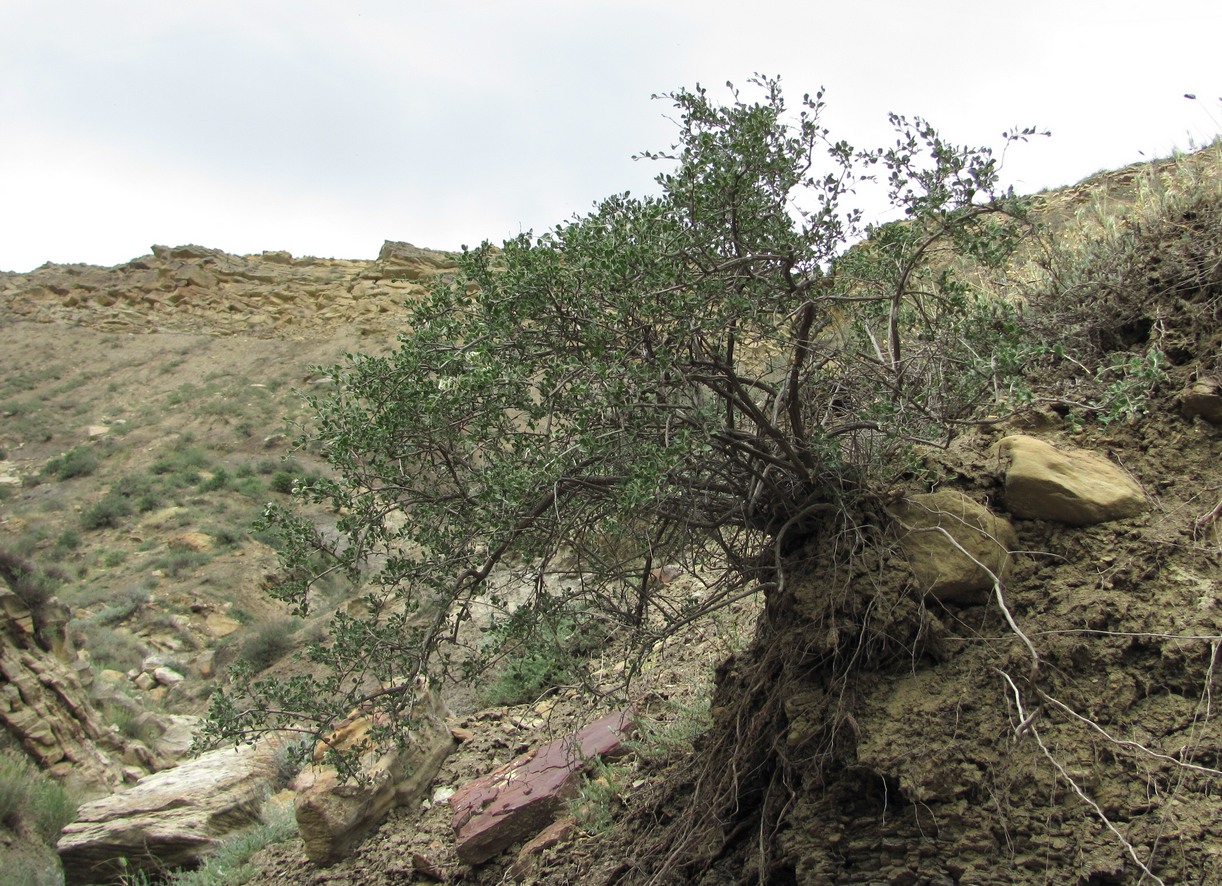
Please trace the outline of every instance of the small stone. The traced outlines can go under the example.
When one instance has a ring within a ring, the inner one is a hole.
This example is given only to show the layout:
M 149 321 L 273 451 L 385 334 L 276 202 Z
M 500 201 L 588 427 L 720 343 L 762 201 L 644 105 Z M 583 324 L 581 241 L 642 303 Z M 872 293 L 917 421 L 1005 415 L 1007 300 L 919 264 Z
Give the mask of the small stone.
M 525 844 L 519 852 L 517 858 L 509 870 L 510 875 L 517 881 L 525 880 L 534 874 L 535 861 L 541 853 L 561 843 L 570 841 L 577 832 L 576 820 L 571 816 L 566 816 L 554 822 Z
M 433 793 L 431 800 L 432 804 L 438 804 L 446 801 L 456 793 L 455 788 L 448 786 L 443 786 L 437 788 Z
M 419 852 L 412 852 L 412 870 L 416 873 L 427 878 L 440 882 L 447 880 L 447 875 L 443 869 L 435 862 L 427 856 Z
M 1008 463 L 1005 472 L 1006 507 L 1016 517 L 1048 520 L 1074 525 L 1090 525 L 1134 516 L 1145 510 L 1148 504 L 1142 488 L 1120 468 L 1100 456 L 1082 450 L 1061 450 L 1042 440 L 1024 434 L 1003 438 L 997 445 L 997 451 Z
M 940 602 L 974 605 L 986 602 L 992 593 L 995 579 L 1003 579 L 1010 561 L 1010 551 L 1018 547 L 1017 537 L 1009 522 L 991 513 L 988 509 L 955 490 L 943 489 L 936 492 L 909 496 L 890 508 L 889 512 L 901 527 L 900 544 L 907 556 L 915 578 L 922 589 Z
M 158 684 L 165 686 L 172 686 L 182 682 L 185 679 L 183 675 L 168 667 L 159 667 L 152 670 L 152 675 Z
M 1183 396 L 1181 406 L 1183 414 L 1189 419 L 1199 417 L 1211 424 L 1222 424 L 1222 382 L 1211 378 L 1203 378 L 1197 380 Z

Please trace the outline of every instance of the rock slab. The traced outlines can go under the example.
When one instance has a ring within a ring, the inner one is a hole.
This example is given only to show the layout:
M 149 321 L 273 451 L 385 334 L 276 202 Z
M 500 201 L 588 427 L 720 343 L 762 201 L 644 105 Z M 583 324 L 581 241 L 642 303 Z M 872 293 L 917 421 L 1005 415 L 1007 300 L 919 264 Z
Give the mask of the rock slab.
M 1010 513 L 1021 518 L 1049 520 L 1077 526 L 1090 525 L 1134 516 L 1146 510 L 1147 500 L 1140 486 L 1120 468 L 1096 454 L 1079 450 L 1065 451 L 1039 439 L 1024 435 L 1014 435 L 1002 439 L 997 445 L 998 454 L 1008 462 L 1005 472 L 1006 503 Z
M 633 732 L 630 711 L 622 710 L 596 721 L 575 734 L 557 740 L 521 755 L 509 763 L 461 788 L 450 799 L 458 858 L 469 864 L 479 864 L 498 854 L 510 845 L 533 836 L 549 823 L 564 799 L 573 795 L 581 775 L 590 761 L 600 758 L 613 758 L 624 754 L 624 740 Z
M 890 508 L 890 513 L 900 527 L 900 542 L 915 577 L 922 590 L 942 603 L 973 605 L 987 602 L 994 586 L 994 576 L 1003 580 L 1010 561 L 1010 552 L 1017 547 L 1017 537 L 1010 523 L 958 491 L 946 489 L 935 492 L 909 496 Z
M 257 822 L 265 799 L 271 793 L 276 778 L 275 745 L 269 740 L 259 744 L 213 750 L 181 765 L 145 777 L 129 789 L 80 806 L 77 820 L 65 828 L 57 846 L 68 886 L 90 883 L 128 883 L 139 871 L 154 876 L 173 868 L 194 867 L 227 835 Z
M 401 745 L 384 752 L 375 751 L 368 737 L 374 722 L 370 717 L 357 717 L 330 736 L 327 744 L 339 750 L 370 748 L 361 758 L 362 778 L 342 780 L 334 766 L 317 764 L 306 768 L 295 781 L 294 811 L 307 857 L 318 866 L 329 866 L 343 859 L 396 806 L 418 806 L 426 797 L 432 782 L 443 763 L 456 745 L 445 722 L 444 705 L 425 690 L 414 714 L 417 724 Z M 322 758 L 321 746 L 315 756 Z

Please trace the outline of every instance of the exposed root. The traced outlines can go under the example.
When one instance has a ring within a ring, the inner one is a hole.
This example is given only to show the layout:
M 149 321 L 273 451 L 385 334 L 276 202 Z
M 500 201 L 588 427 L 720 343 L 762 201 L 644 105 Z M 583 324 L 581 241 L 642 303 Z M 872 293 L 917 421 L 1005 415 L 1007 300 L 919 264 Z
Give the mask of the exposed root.
M 1044 742 L 1035 723 L 1039 712 L 1028 714 L 1024 708 L 1020 690 L 1011 677 L 1004 672 L 999 672 L 1010 686 L 1016 710 L 1022 729 L 1015 728 L 1015 741 L 1019 740 L 1024 734 L 1030 734 L 1035 740 L 1042 753 L 1079 798 L 1090 808 L 1108 830 L 1112 833 L 1144 875 L 1161 886 L 1165 886 L 1164 881 L 1153 873 L 1146 863 L 1142 861 L 1132 843 L 1127 840 L 1094 799 L 1088 795 Z

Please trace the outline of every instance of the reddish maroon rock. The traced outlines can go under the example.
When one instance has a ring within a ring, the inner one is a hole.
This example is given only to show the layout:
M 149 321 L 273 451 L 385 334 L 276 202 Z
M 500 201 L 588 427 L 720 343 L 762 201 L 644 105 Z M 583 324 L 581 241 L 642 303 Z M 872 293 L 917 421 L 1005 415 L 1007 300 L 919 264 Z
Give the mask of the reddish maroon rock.
M 553 822 L 523 846 L 509 871 L 510 876 L 516 881 L 521 881 L 533 875 L 536 861 L 539 855 L 548 849 L 573 839 L 578 830 L 576 820 L 571 816 L 567 816 Z
M 468 864 L 478 864 L 492 857 L 514 843 L 534 835 L 549 823 L 562 801 L 575 793 L 576 785 L 588 762 L 597 758 L 613 758 L 624 754 L 623 741 L 633 731 L 628 710 L 623 710 L 599 720 L 576 733 L 525 753 L 504 766 L 464 786 L 450 798 L 458 857 Z

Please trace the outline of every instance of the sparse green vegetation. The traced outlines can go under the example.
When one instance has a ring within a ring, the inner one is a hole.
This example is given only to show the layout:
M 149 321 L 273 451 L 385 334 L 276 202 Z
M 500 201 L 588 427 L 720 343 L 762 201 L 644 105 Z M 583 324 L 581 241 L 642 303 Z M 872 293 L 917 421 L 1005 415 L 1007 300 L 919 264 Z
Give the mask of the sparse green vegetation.
M 0 756 L 0 823 L 19 833 L 27 833 L 52 846 L 65 826 L 75 818 L 76 804 L 61 785 L 40 773 L 27 759 L 12 752 L 2 752 Z
M 180 485 L 193 485 L 199 482 L 200 472 L 208 466 L 210 461 L 205 451 L 198 446 L 180 441 L 171 451 L 158 458 L 149 469 L 153 475 L 172 475 Z
M 279 619 L 262 625 L 249 637 L 243 642 L 238 657 L 238 661 L 249 667 L 254 674 L 265 670 L 285 656 L 294 646 L 294 635 L 300 626 L 298 621 L 287 619 Z
M 262 824 L 246 830 L 224 841 L 208 858 L 203 866 L 196 870 L 173 874 L 166 880 L 164 886 L 240 886 L 254 877 L 257 872 L 249 860 L 255 853 L 269 845 L 289 840 L 297 833 L 296 822 L 291 805 L 268 807 Z
M 99 459 L 96 449 L 89 445 L 81 445 L 74 448 L 47 463 L 42 470 L 43 476 L 52 476 L 61 481 L 92 475 L 97 467 Z
M 62 886 L 63 878 L 60 862 L 52 847 L 39 848 L 17 845 L 15 846 L 0 846 L 0 869 L 4 874 L 6 886 Z
M 79 626 L 88 631 L 97 626 L 112 627 L 130 619 L 147 604 L 149 596 L 148 591 L 141 587 L 131 587 L 112 597 L 110 602 L 97 612 L 79 621 Z
M 146 513 L 160 507 L 164 498 L 164 494 L 150 476 L 142 474 L 130 474 L 122 477 L 113 484 L 112 490 L 131 502 L 133 509 L 139 513 Z
M 238 475 L 238 479 L 231 485 L 234 491 L 253 501 L 262 503 L 268 490 L 263 481 L 259 476 L 252 474 L 247 475 Z
M 202 492 L 213 492 L 222 490 L 228 488 L 231 481 L 231 477 L 228 471 L 222 466 L 217 466 L 212 471 L 209 477 L 200 484 L 199 489 Z
M 230 526 L 223 527 L 209 527 L 204 531 L 213 538 L 218 546 L 226 548 L 231 548 L 239 545 L 244 541 L 247 536 L 246 532 Z
M 58 552 L 70 552 L 79 549 L 81 545 L 81 536 L 75 529 L 69 528 L 63 531 L 56 540 L 55 547 Z
M 103 624 L 86 620 L 70 623 L 69 629 L 78 647 L 87 649 L 96 667 L 100 669 L 108 668 L 122 673 L 140 666 L 148 651 L 131 632 L 108 627 Z
M 622 804 L 620 798 L 626 786 L 627 774 L 623 767 L 597 760 L 591 765 L 589 771 L 583 775 L 577 794 L 566 802 L 568 813 L 573 816 L 580 828 L 588 835 L 596 835 L 608 833 L 615 824 L 616 811 Z
M 61 582 L 58 574 L 42 571 L 13 553 L 0 550 L 0 578 L 10 589 L 29 608 L 36 622 L 40 620 L 48 602 Z
M 111 489 L 100 500 L 82 511 L 80 518 L 80 526 L 87 531 L 91 531 L 106 528 L 115 528 L 122 524 L 123 519 L 132 513 L 132 504 L 127 497 Z
M 112 569 L 121 565 L 127 560 L 128 556 L 127 552 L 123 550 L 112 550 L 103 552 L 100 559 L 101 565 L 106 568 Z
M 581 684 L 587 673 L 586 655 L 600 648 L 591 628 L 598 621 L 565 615 L 556 619 L 546 604 L 538 609 L 520 608 L 504 621 L 493 626 L 488 633 L 493 661 L 490 680 L 481 694 L 482 700 L 493 705 L 510 705 L 534 702 L 557 687 Z
M 200 567 L 209 562 L 213 556 L 211 552 L 186 549 L 172 549 L 168 553 L 154 559 L 149 565 L 151 569 L 159 571 L 172 578 L 180 578 L 183 574 Z
M 657 720 L 644 715 L 634 720 L 639 735 L 629 743 L 641 759 L 653 763 L 664 763 L 690 754 L 696 737 L 707 729 L 711 722 L 709 697 L 707 695 L 688 705 L 671 702 L 666 703 L 663 715 Z

